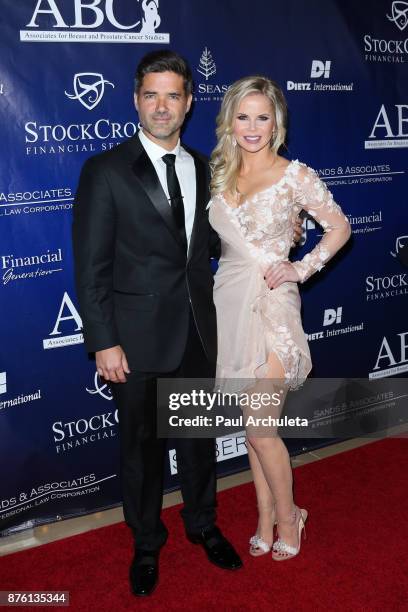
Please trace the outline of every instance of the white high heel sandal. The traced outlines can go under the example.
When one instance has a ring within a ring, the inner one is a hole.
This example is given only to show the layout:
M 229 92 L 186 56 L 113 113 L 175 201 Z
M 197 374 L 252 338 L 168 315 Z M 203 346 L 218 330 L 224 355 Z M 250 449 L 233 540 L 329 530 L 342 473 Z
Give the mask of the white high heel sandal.
M 262 538 L 257 533 L 251 537 L 249 541 L 250 547 L 249 552 L 253 557 L 261 556 L 265 554 L 269 553 L 272 548 L 272 545 L 270 545 Z M 274 531 L 275 526 L 277 523 L 276 519 L 273 524 L 274 525 L 273 530 Z M 270 512 L 276 512 L 275 506 Z
M 272 551 L 272 556 L 273 560 L 278 561 L 282 561 L 287 560 L 296 556 L 299 554 L 301 546 L 301 538 L 302 530 L 304 530 L 304 537 L 306 538 L 305 522 L 306 522 L 308 515 L 307 510 L 295 507 L 295 518 L 298 511 L 299 511 L 297 526 L 298 528 L 298 543 L 297 547 L 288 545 L 285 541 L 280 538 L 273 544 Z

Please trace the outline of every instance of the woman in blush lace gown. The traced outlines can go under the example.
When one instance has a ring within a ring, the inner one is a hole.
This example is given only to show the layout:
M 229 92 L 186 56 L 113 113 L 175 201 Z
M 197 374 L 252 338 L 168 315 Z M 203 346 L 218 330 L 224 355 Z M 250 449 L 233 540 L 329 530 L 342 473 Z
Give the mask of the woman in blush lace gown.
M 311 368 L 310 353 L 301 321 L 298 282 L 302 283 L 318 270 L 343 246 L 350 236 L 349 223 L 323 182 L 313 170 L 297 160 L 289 161 L 277 153 L 285 141 L 287 112 L 283 93 L 273 81 L 257 76 L 241 79 L 232 85 L 225 95 L 217 121 L 217 145 L 211 157 L 212 177 L 212 196 L 209 213 L 210 223 L 220 236 L 222 252 L 214 286 L 214 299 L 217 311 L 218 335 L 217 379 L 237 391 L 240 383 L 252 379 L 251 392 L 267 388 L 266 382 L 278 382 L 285 390 L 298 388 L 306 378 Z M 255 556 L 271 551 L 273 560 L 286 560 L 298 554 L 307 511 L 294 505 L 290 459 L 286 447 L 276 432 L 255 435 L 247 428 L 247 448 L 256 491 L 258 510 L 258 526 L 256 534 L 250 540 L 250 553 Z M 323 227 L 324 236 L 315 248 L 300 261 L 292 263 L 288 260 L 295 220 L 302 208 Z M 273 544 L 275 523 L 279 538 Z

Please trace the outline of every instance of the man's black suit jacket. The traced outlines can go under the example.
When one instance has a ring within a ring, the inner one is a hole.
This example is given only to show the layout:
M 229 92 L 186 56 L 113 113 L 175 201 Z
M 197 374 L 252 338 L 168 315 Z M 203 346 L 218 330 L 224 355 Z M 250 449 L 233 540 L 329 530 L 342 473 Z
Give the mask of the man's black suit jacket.
M 209 170 L 206 158 L 185 146 L 194 159 L 196 171 L 196 204 L 194 224 L 187 258 L 168 201 L 152 164 L 137 135 L 113 149 L 88 159 L 82 170 L 74 207 L 73 239 L 76 285 L 83 325 L 85 345 L 89 353 L 119 345 L 124 349 L 131 370 L 146 372 L 168 372 L 176 369 L 181 362 L 189 328 L 190 303 L 199 334 L 208 358 L 213 364 L 216 360 L 216 320 L 212 294 L 213 281 L 210 266 L 210 250 L 214 256 L 218 248 L 218 238 L 209 226 L 206 208 L 209 198 Z

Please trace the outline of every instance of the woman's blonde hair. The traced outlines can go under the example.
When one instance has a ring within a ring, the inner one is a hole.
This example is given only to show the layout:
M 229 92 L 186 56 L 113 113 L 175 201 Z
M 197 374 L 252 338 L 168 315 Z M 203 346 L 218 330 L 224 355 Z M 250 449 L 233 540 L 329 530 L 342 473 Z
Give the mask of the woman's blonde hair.
M 241 156 L 240 147 L 236 145 L 235 139 L 233 135 L 233 122 L 238 107 L 243 98 L 250 94 L 263 94 L 268 98 L 272 106 L 275 122 L 275 131 L 270 143 L 270 149 L 276 153 L 285 142 L 287 122 L 287 106 L 282 90 L 274 81 L 262 76 L 252 76 L 242 78 L 231 85 L 225 95 L 216 121 L 217 125 L 216 133 L 217 137 L 217 144 L 211 155 L 210 162 L 212 177 L 210 188 L 213 195 L 222 192 L 236 193 L 237 177 L 241 162 Z

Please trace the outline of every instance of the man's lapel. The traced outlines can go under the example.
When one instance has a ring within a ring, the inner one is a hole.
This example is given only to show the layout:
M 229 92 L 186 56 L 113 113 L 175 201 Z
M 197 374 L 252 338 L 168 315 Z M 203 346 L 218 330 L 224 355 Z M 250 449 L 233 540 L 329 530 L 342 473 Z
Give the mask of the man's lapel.
M 137 135 L 129 142 L 133 153 L 136 153 L 136 157 L 132 165 L 132 169 L 141 186 L 144 190 L 171 233 L 177 242 L 183 250 L 185 249 L 170 206 L 153 165 L 139 139 Z
M 189 246 L 187 260 L 190 259 L 193 252 L 195 240 L 198 230 L 198 221 L 201 217 L 201 212 L 206 206 L 209 198 L 208 187 L 206 178 L 207 174 L 204 162 L 191 150 L 187 147 L 184 147 L 192 156 L 194 160 L 196 173 L 196 190 L 195 213 L 194 221 Z

